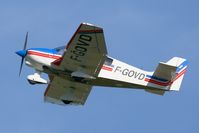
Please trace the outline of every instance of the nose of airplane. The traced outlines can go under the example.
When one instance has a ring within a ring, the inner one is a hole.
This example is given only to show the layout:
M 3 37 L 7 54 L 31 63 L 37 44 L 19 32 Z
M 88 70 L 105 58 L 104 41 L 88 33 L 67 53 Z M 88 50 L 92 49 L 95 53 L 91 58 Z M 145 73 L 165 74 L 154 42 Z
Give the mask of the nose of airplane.
M 27 51 L 25 50 L 21 50 L 19 51 L 18 51 L 15 53 L 23 58 L 27 55 Z

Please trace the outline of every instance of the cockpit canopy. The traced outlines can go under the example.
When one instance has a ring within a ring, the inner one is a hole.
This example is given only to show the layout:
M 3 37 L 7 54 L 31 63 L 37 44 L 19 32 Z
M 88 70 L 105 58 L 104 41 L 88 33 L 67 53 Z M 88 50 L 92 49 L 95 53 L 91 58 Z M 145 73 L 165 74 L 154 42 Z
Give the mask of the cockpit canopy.
M 57 54 L 62 55 L 63 55 L 64 51 L 66 47 L 67 46 L 62 46 L 58 47 L 54 49 L 57 53 Z

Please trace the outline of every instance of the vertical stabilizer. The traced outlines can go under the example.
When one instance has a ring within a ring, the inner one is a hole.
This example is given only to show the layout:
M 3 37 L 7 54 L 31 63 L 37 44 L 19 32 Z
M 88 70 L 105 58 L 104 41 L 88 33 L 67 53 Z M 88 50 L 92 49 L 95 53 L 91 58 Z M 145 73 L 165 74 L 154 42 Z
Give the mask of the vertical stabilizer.
M 182 58 L 176 57 L 173 58 L 167 62 L 167 64 L 172 65 L 177 67 L 176 71 L 176 75 L 174 79 L 172 79 L 170 87 L 170 90 L 179 91 L 180 89 L 180 88 L 184 75 L 185 72 L 187 67 L 187 60 Z
M 152 76 L 148 75 L 147 74 L 147 78 L 144 80 L 149 82 L 148 85 L 149 86 L 157 89 L 166 90 L 170 90 L 179 91 L 184 75 L 185 72 L 187 67 L 187 60 L 179 57 L 174 57 L 167 62 L 166 63 L 162 62 L 159 63 L 157 68 L 155 70 Z

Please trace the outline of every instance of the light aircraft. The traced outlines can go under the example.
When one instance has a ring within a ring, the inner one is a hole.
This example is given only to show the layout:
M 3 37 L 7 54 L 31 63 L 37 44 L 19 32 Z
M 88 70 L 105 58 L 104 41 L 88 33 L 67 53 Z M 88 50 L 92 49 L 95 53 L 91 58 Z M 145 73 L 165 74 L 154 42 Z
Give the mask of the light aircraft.
M 28 32 L 26 35 L 25 42 L 23 50 L 18 51 L 15 53 L 22 57 L 22 59 L 19 74 L 20 76 L 24 60 L 26 65 L 36 70 L 33 75 L 28 75 L 27 78 L 30 84 L 49 84 L 44 94 L 44 100 L 51 103 L 63 105 L 73 104 L 78 105 L 84 105 L 87 98 L 93 86 L 103 86 L 125 88 L 132 88 L 143 89 L 148 92 L 156 94 L 163 95 L 167 91 L 179 91 L 183 77 L 187 67 L 187 60 L 179 57 L 174 57 L 167 62 L 160 62 L 155 70 L 150 72 L 135 67 L 127 64 L 111 57 L 107 55 L 107 51 L 104 38 L 103 29 L 99 27 L 92 24 L 86 23 L 81 23 L 77 30 L 72 37 L 67 46 L 64 46 L 52 49 L 44 48 L 32 48 L 26 49 L 28 36 Z M 41 73 L 46 73 L 49 77 L 49 81 L 41 77 Z

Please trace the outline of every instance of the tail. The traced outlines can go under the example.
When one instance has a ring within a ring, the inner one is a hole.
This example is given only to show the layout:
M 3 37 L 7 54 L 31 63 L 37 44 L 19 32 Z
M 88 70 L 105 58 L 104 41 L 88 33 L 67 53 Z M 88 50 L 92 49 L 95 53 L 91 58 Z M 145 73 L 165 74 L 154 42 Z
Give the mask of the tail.
M 172 80 L 171 78 L 171 82 L 170 85 L 171 83 L 169 90 L 179 91 L 180 89 L 181 84 L 185 73 L 187 67 L 187 63 L 188 63 L 186 59 L 181 58 L 177 57 L 175 57 L 173 58 L 167 62 L 168 65 L 175 66 L 177 67 L 174 78 Z
M 187 67 L 187 60 L 179 57 L 174 57 L 167 62 L 166 63 L 160 62 L 158 66 L 154 72 L 152 76 L 148 75 L 146 77 L 145 81 L 147 81 L 149 82 L 148 85 L 149 86 L 153 87 L 154 89 L 156 88 L 160 89 L 161 94 L 163 94 L 165 90 L 166 91 L 170 90 L 179 91 L 180 89 L 180 88 L 184 75 L 185 72 Z M 152 93 L 154 92 L 152 90 L 151 94 Z M 158 92 L 155 92 L 153 93 L 157 93 Z

